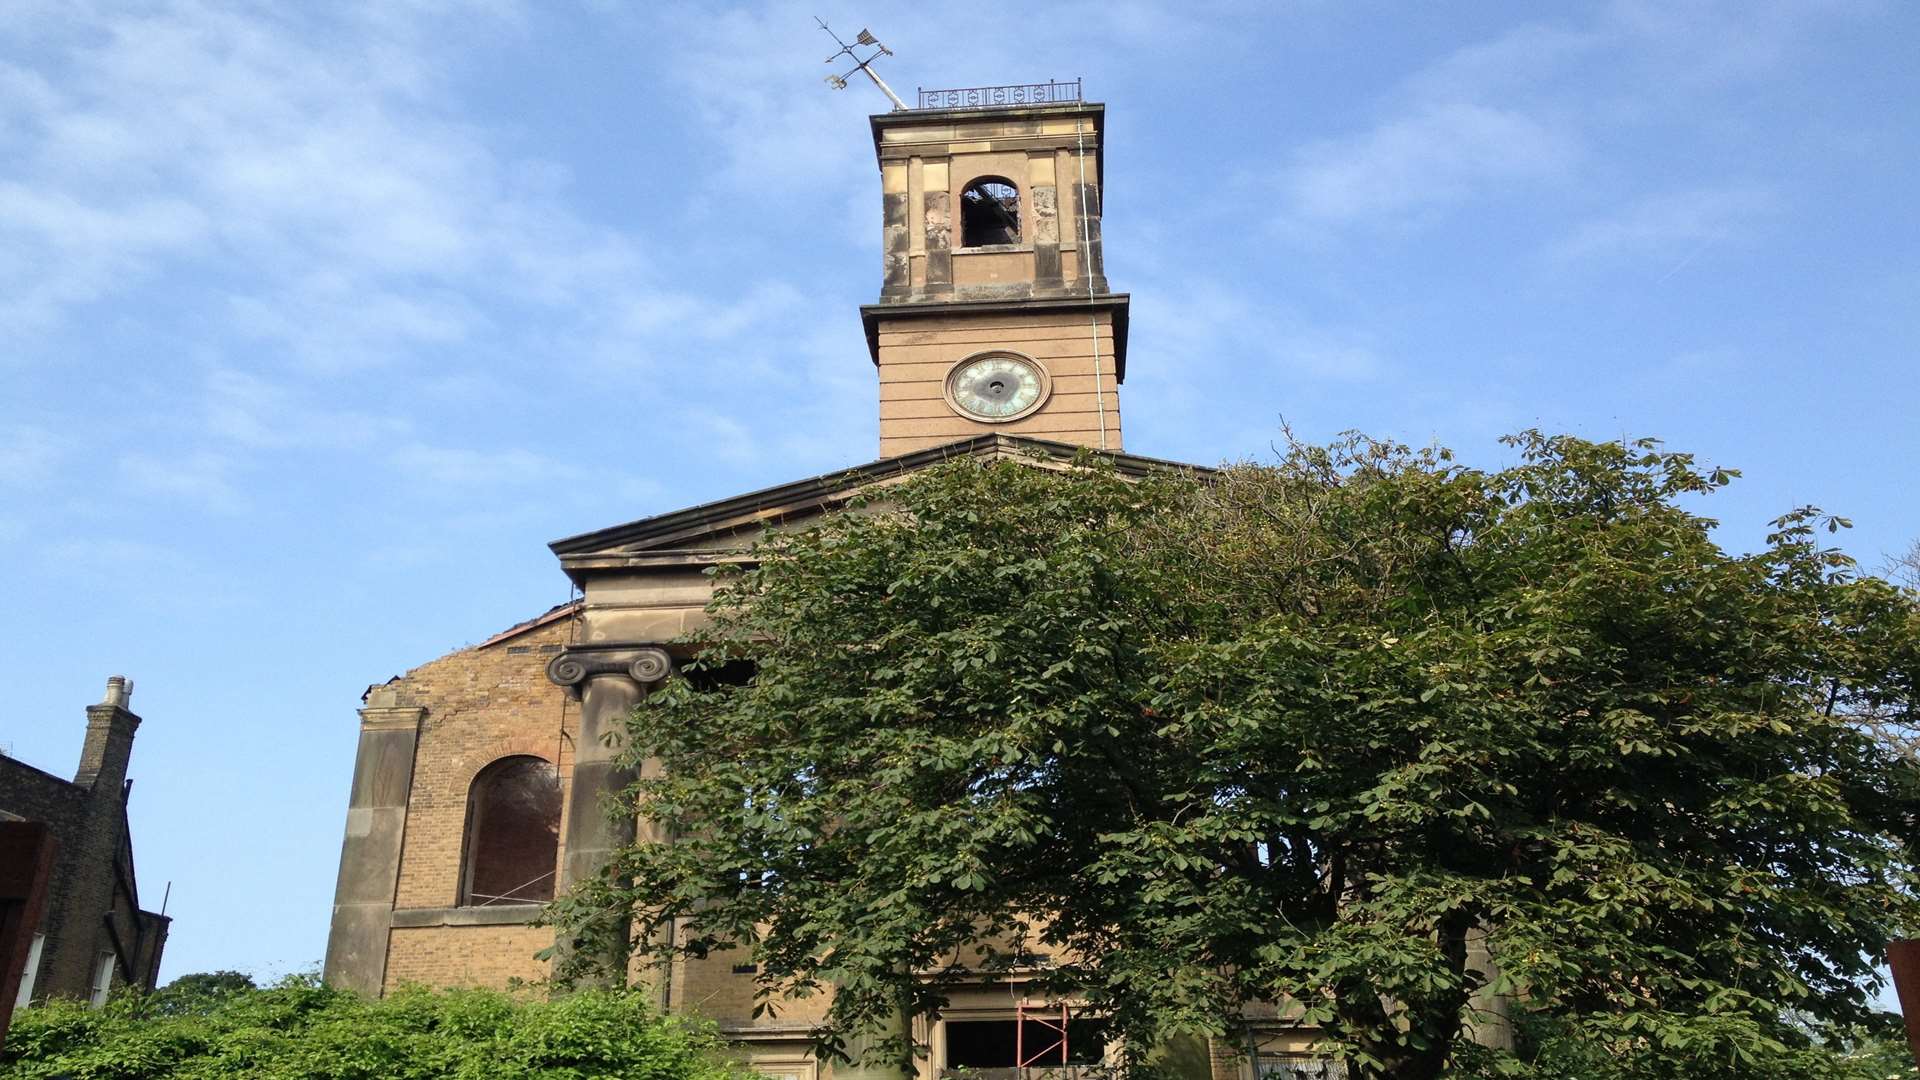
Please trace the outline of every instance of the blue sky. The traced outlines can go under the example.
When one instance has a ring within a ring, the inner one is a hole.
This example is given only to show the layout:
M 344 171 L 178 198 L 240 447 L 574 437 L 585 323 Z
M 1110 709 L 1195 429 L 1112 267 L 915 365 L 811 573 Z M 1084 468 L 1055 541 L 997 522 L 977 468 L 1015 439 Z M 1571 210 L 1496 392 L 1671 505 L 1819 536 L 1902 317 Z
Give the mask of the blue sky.
M 825 88 L 827 41 L 803 7 L 431 0 L 298 4 L 12 0 L 0 25 L 0 590 L 11 626 L 0 654 L 0 745 L 55 773 L 73 769 L 87 705 L 113 672 L 137 681 L 134 818 L 143 891 L 151 904 L 171 880 L 176 921 L 164 971 L 308 969 L 322 956 L 362 689 L 568 598 L 547 540 L 872 459 L 876 387 L 855 308 L 878 294 L 879 196 L 865 116 L 882 102 L 871 87 Z M 899 90 L 1078 77 L 1108 108 L 1108 273 L 1135 305 L 1124 411 L 1129 451 L 1205 463 L 1267 453 L 1283 418 L 1308 439 L 1349 429 L 1454 448 L 1476 465 L 1509 461 L 1496 436 L 1532 426 L 1602 438 L 1651 435 L 1747 475 L 1707 505 L 1730 548 L 1753 547 L 1777 512 L 1814 502 L 1857 522 L 1845 546 L 1871 566 L 1920 537 L 1913 359 L 1920 341 L 1919 10 L 1905 3 L 1261 4 L 1073 2 L 963 9 L 835 0 L 816 9 L 846 33 L 868 25 L 899 54 L 882 68 Z

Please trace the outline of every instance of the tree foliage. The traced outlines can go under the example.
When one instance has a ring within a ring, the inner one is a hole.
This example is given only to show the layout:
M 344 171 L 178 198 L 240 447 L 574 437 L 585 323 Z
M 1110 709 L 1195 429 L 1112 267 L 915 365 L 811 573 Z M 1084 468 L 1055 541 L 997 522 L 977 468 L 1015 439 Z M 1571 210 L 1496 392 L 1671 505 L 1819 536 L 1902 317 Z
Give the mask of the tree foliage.
M 170 1015 L 211 1012 L 229 997 L 258 989 L 252 977 L 244 972 L 229 970 L 184 974 L 146 997 L 143 1006 L 145 1011 Z
M 631 719 L 630 761 L 657 760 L 630 794 L 642 814 L 672 826 L 671 842 L 636 843 L 556 910 L 583 934 L 634 917 L 634 945 L 659 957 L 744 949 L 757 965 L 765 1004 L 834 986 L 827 1042 L 938 1006 L 953 979 L 1050 955 L 1049 989 L 1090 1000 L 1136 1050 L 1191 1031 L 1232 1035 L 1248 1002 L 1284 1002 L 1361 1076 L 1845 1076 L 1832 1031 L 1873 1021 L 1874 968 L 1890 937 L 1915 927 L 1916 768 L 1871 731 L 1871 722 L 1911 720 L 1920 658 L 1916 596 L 1856 570 L 1821 534 L 1845 523 L 1804 507 L 1780 518 L 1762 551 L 1728 554 L 1692 507 L 1735 476 L 1647 442 L 1607 445 L 1530 433 L 1511 439 L 1519 463 L 1491 473 L 1365 438 L 1291 450 L 1279 464 L 1125 479 L 1093 459 L 1068 472 L 1012 462 L 946 465 L 884 489 L 884 500 L 770 540 L 716 592 L 705 666 L 649 698 Z M 1497 996 L 1521 1019 L 1522 1044 L 1512 1052 L 1474 1046 Z M 751 661 L 750 680 L 712 677 L 728 661 Z
M 732 1080 L 740 1074 L 726 1063 L 713 1036 L 680 1020 L 660 1019 L 636 992 L 586 992 L 551 1002 L 527 1002 L 494 992 L 405 990 L 376 1002 L 297 978 L 267 990 L 222 988 L 189 1009 L 160 1010 L 161 996 L 118 995 L 101 1010 L 66 999 L 19 1011 L 0 1055 L 0 1080 L 227 1080 L 234 1077 L 281 1080 L 566 1080 L 593 1078 L 645 1080 Z

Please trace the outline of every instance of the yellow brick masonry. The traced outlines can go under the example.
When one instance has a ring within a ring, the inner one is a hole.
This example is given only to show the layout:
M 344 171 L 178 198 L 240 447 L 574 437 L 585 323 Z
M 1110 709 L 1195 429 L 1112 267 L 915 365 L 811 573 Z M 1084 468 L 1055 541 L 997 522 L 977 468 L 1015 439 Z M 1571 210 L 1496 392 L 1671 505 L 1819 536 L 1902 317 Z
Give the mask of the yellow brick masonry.
M 503 757 L 528 753 L 558 764 L 564 792 L 569 790 L 579 707 L 545 677 L 545 665 L 575 635 L 572 616 L 436 659 L 409 672 L 392 686 L 404 702 L 424 708 L 408 809 L 395 906 L 399 909 L 447 908 L 458 903 L 468 792 L 477 772 Z M 533 956 L 553 943 L 553 929 L 520 925 L 454 926 L 395 927 L 390 933 L 384 991 L 407 985 L 506 988 L 516 980 L 534 982 L 547 976 L 549 966 Z M 734 1029 L 775 1028 L 821 1017 L 830 998 L 824 995 L 782 1005 L 778 1017 L 754 1019 L 753 974 L 733 970 L 745 956 L 730 953 L 675 964 L 670 989 L 674 1011 L 702 1015 Z M 658 977 L 635 972 L 635 979 L 659 985 Z
M 493 644 L 458 651 L 408 672 L 402 680 L 413 703 L 425 708 L 416 755 L 396 899 L 397 909 L 443 907 L 457 904 L 468 794 L 475 775 L 489 764 L 508 756 L 533 755 L 558 765 L 564 792 L 572 762 L 572 741 L 577 728 L 577 706 L 544 676 L 546 663 L 567 643 L 571 621 L 564 619 Z
M 395 928 L 390 939 L 385 992 L 407 985 L 500 989 L 508 988 L 514 981 L 535 982 L 548 976 L 548 964 L 533 957 L 553 943 L 553 929 L 525 926 Z
M 458 904 L 469 788 L 478 771 L 506 756 L 532 755 L 557 764 L 564 795 L 569 783 L 578 717 L 576 704 L 546 678 L 545 665 L 571 638 L 574 620 L 567 616 L 514 635 L 451 653 L 406 673 L 393 687 L 404 702 L 424 708 L 406 821 L 395 901 L 396 909 L 446 908 Z M 436 986 L 506 986 L 509 980 L 544 978 L 547 966 L 532 956 L 552 943 L 552 930 L 517 925 L 396 927 L 389 938 L 386 989 L 410 982 Z

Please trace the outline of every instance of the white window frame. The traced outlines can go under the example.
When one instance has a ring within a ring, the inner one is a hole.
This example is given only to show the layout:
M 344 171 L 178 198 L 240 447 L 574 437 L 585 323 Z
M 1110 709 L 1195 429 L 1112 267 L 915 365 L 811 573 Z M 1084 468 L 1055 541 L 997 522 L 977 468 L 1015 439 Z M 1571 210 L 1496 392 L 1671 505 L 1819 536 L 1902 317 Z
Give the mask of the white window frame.
M 42 955 L 45 938 L 45 933 L 35 933 L 30 944 L 15 1003 L 16 1009 L 27 1007 L 31 1002 Z
M 112 987 L 113 977 L 118 961 L 117 955 L 111 950 L 102 952 L 98 955 L 90 999 L 92 1007 L 97 1008 L 105 1006 Z

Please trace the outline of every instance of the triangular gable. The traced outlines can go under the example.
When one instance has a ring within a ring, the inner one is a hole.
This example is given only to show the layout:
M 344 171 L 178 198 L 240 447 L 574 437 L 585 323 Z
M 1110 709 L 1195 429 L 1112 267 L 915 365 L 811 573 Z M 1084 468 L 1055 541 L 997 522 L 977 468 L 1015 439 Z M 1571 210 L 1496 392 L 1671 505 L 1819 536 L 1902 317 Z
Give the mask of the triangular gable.
M 875 461 L 863 465 L 555 541 L 549 545 L 567 569 L 585 568 L 609 556 L 624 557 L 659 552 L 738 548 L 769 527 L 820 514 L 845 504 L 863 489 L 895 481 L 908 474 L 954 460 L 1004 458 L 1044 465 L 1070 463 L 1078 454 L 1093 453 L 1108 459 L 1122 474 L 1140 476 L 1169 469 L 1211 471 L 1203 467 L 996 432 Z

